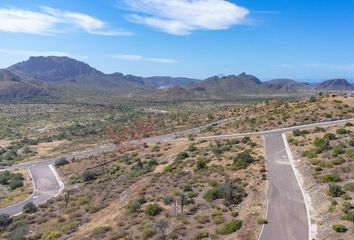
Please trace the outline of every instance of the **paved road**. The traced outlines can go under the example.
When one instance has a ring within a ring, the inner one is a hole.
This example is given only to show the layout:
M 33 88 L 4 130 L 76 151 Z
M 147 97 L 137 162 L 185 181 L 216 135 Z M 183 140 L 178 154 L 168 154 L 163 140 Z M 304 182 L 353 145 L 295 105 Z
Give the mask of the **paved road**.
M 51 162 L 42 162 L 29 165 L 28 168 L 31 174 L 34 187 L 34 191 L 32 195 L 24 201 L 9 206 L 5 208 L 0 209 L 0 213 L 8 214 L 11 215 L 15 215 L 21 212 L 24 205 L 29 202 L 32 202 L 37 205 L 46 202 L 53 197 L 60 191 L 62 187 L 57 180 L 55 175 L 50 167 Z
M 20 213 L 24 204 L 29 201 L 31 201 L 37 204 L 45 202 L 56 195 L 60 190 L 59 183 L 54 184 L 55 175 L 48 165 L 53 163 L 58 157 L 56 158 L 45 159 L 34 163 L 24 163 L 9 167 L 7 170 L 11 170 L 17 168 L 29 168 L 33 176 L 34 184 L 36 191 L 34 196 L 24 202 L 21 202 L 0 210 L 0 213 L 7 213 L 11 215 Z M 272 135 L 277 136 L 284 132 L 296 129 L 310 128 L 318 126 L 325 126 L 354 121 L 354 118 L 343 120 L 317 123 L 273 130 L 257 132 L 236 133 L 214 136 L 197 137 L 196 140 L 211 139 L 221 139 L 232 138 L 251 135 L 257 135 L 261 136 L 265 135 L 267 139 Z M 179 135 L 197 133 L 201 130 L 213 125 L 224 125 L 238 118 L 221 120 L 215 123 L 200 127 L 161 136 L 153 137 L 137 141 L 132 141 L 132 143 L 137 144 L 146 143 L 151 144 L 159 142 L 167 142 L 184 141 L 188 138 L 178 138 Z M 70 159 L 74 157 L 77 158 L 82 158 L 107 152 L 113 151 L 117 147 L 113 144 L 104 145 L 95 147 L 84 150 L 71 153 L 60 156 Z M 275 171 L 269 179 L 270 185 L 277 186 L 282 189 L 284 188 L 284 191 L 278 193 L 275 187 L 268 194 L 269 202 L 273 202 L 273 199 L 278 199 L 279 195 L 284 195 L 288 186 L 297 185 L 297 181 L 290 177 L 288 184 L 277 185 L 277 174 Z M 273 220 L 274 216 L 280 214 L 280 218 L 285 220 L 286 216 L 294 216 L 289 212 L 285 212 L 292 207 L 283 207 L 288 204 L 282 202 L 278 203 L 281 211 L 276 211 L 275 208 L 269 209 L 267 218 L 269 223 L 264 229 L 264 234 L 267 234 L 267 229 L 271 226 L 271 222 L 279 222 L 279 219 Z M 271 157 L 267 157 L 267 159 L 271 165 L 273 161 L 277 156 L 273 157 L 269 154 L 275 154 L 277 150 L 274 146 L 266 149 L 266 153 Z M 282 240 L 283 238 L 276 237 L 270 238 L 262 233 L 261 239 L 271 239 Z M 286 202 L 290 195 L 285 194 L 285 198 Z M 268 143 L 273 141 L 271 137 L 270 140 L 265 140 Z M 290 236 L 283 239 L 294 239 Z M 302 204 L 304 200 L 298 199 Z M 286 159 L 282 160 L 287 163 Z M 288 233 L 291 231 L 284 230 Z M 292 227 L 291 223 L 288 227 Z M 269 146 L 273 145 L 271 142 Z
M 264 139 L 267 167 L 269 185 L 268 186 L 268 203 L 267 216 L 268 224 L 265 225 L 259 239 L 264 240 L 306 240 L 309 238 L 308 234 L 309 230 L 307 214 L 304 199 L 293 170 L 290 163 L 288 154 L 287 154 L 281 133 L 264 134 Z

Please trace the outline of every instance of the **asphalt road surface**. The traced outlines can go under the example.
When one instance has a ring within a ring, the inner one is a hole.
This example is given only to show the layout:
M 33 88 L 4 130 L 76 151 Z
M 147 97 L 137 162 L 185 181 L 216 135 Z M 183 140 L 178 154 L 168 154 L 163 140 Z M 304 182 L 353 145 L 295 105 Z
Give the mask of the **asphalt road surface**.
M 307 214 L 305 204 L 301 190 L 291 166 L 288 154 L 287 154 L 281 133 L 264 134 L 264 141 L 266 157 L 268 177 L 268 203 L 267 216 L 268 224 L 265 224 L 259 239 L 264 240 L 306 240 L 309 238 L 308 234 L 309 230 Z
M 0 209 L 0 213 L 12 215 L 15 215 L 21 212 L 24 205 L 29 202 L 32 202 L 37 205 L 41 204 L 46 202 L 53 197 L 60 191 L 61 187 L 55 175 L 52 171 L 49 166 L 51 162 L 41 162 L 39 163 L 34 163 L 28 166 L 27 167 L 31 174 L 34 185 L 34 191 L 32 195 L 24 201 L 9 206 L 5 208 Z

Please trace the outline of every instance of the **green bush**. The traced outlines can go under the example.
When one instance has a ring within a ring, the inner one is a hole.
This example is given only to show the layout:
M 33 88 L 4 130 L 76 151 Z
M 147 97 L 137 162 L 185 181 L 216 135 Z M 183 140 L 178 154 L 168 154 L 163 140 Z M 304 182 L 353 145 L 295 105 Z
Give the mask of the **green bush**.
M 166 196 L 163 198 L 163 201 L 165 205 L 169 205 L 173 203 L 175 199 L 174 198 L 173 196 L 168 196 L 170 195 Z
M 31 202 L 27 202 L 29 203 L 26 203 L 23 207 L 22 211 L 25 213 L 33 213 L 37 211 L 38 210 L 36 206 Z
M 328 194 L 333 197 L 338 197 L 342 196 L 345 192 L 343 191 L 341 186 L 339 185 L 334 184 L 330 184 L 329 187 L 329 189 Z
M 346 148 L 343 144 L 339 144 L 335 146 L 334 145 L 332 152 L 332 157 L 337 157 L 337 156 L 345 153 L 345 148 Z
M 324 151 L 329 149 L 329 140 L 326 138 L 316 138 L 313 143 L 316 148 L 316 153 L 322 153 Z
M 306 151 L 301 155 L 304 157 L 309 158 L 307 159 L 312 159 L 317 157 L 317 154 L 313 151 Z
M 199 232 L 195 234 L 193 239 L 198 240 L 204 239 L 208 239 L 209 237 L 209 233 L 205 231 L 201 231 L 203 232 Z
M 202 171 L 207 169 L 208 168 L 207 163 L 203 160 L 198 160 L 196 164 L 196 168 L 195 166 L 196 171 Z
M 92 181 L 96 179 L 97 177 L 97 175 L 95 171 L 93 170 L 85 170 L 83 174 L 82 173 L 82 178 L 84 182 Z
M 354 192 L 354 182 L 352 182 L 345 184 L 343 187 L 343 188 L 345 191 L 349 191 Z
M 43 232 L 42 235 L 42 239 L 45 240 L 53 240 L 57 239 L 61 236 L 61 232 L 60 234 L 59 230 L 47 230 Z
M 344 225 L 340 224 L 335 224 L 333 225 L 332 226 L 332 227 L 336 232 L 343 233 L 347 231 L 348 230 Z
M 184 152 L 181 152 L 177 154 L 176 159 L 177 161 L 182 160 L 183 160 L 189 157 L 188 153 Z
M 10 190 L 14 190 L 18 188 L 23 187 L 23 185 L 24 185 L 22 180 L 18 178 L 12 178 L 10 181 L 9 186 Z
M 0 214 L 0 231 L 5 230 L 12 222 L 12 218 L 7 214 Z
M 10 233 L 9 238 L 9 240 L 25 240 L 26 238 L 25 236 L 27 235 L 28 231 L 26 227 L 25 226 L 21 226 L 17 228 L 12 230 Z
M 69 161 L 64 157 L 62 158 L 60 158 L 56 160 L 55 160 L 54 164 L 56 168 L 57 167 L 63 166 L 69 164 Z
M 341 180 L 340 176 L 337 174 L 327 174 L 320 176 L 321 183 L 322 182 L 326 183 L 329 182 L 340 182 Z
M 221 192 L 219 188 L 215 187 L 216 188 L 213 188 L 204 193 L 203 197 L 206 201 L 210 202 L 212 201 L 220 198 L 222 193 Z
M 341 135 L 346 134 L 349 132 L 347 130 L 343 128 L 340 128 L 336 130 L 336 133 Z
M 325 139 L 330 140 L 335 140 L 336 139 L 336 135 L 332 133 L 326 133 L 324 136 Z
M 250 165 L 250 164 L 254 162 L 254 160 L 249 151 L 244 151 L 240 153 L 233 159 L 233 164 L 237 169 L 241 169 L 245 168 Z
M 226 224 L 221 228 L 216 229 L 216 232 L 219 234 L 223 235 L 227 235 L 235 232 L 239 230 L 242 226 L 242 221 L 240 220 L 232 220 L 232 221 Z
M 144 213 L 151 216 L 155 216 L 159 214 L 163 209 L 157 204 L 148 204 L 146 207 L 144 212 L 146 212 Z

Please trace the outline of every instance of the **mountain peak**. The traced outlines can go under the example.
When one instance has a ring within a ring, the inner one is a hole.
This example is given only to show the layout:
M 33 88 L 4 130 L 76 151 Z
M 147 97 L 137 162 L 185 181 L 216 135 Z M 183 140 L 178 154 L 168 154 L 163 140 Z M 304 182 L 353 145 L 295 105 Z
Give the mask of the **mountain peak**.
M 93 68 L 89 65 L 83 62 L 67 57 L 50 56 L 48 57 L 38 56 L 40 57 L 31 57 L 26 61 L 21 62 L 14 65 L 7 69 L 13 72 L 18 75 L 22 78 L 32 78 L 36 79 L 49 81 L 53 82 L 66 80 L 80 75 L 87 74 L 102 74 L 101 72 Z
M 317 90 L 354 90 L 354 87 L 345 79 L 332 79 L 323 82 L 316 87 Z

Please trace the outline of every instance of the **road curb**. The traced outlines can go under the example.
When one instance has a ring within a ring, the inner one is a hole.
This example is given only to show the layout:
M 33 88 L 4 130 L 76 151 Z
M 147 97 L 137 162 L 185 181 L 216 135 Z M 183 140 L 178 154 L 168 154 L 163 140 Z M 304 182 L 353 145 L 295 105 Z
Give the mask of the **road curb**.
M 282 133 L 282 136 L 285 147 L 291 166 L 292 169 L 297 180 L 299 186 L 304 200 L 307 217 L 308 223 L 308 240 L 311 240 L 316 239 L 317 231 L 317 225 L 312 223 L 311 224 L 310 206 L 312 209 L 311 199 L 309 195 L 308 195 L 303 187 L 303 180 L 299 171 L 297 170 L 293 156 L 288 143 L 286 133 Z
M 62 192 L 65 186 L 59 175 L 55 169 L 53 165 L 54 164 L 52 164 L 48 165 L 48 166 L 53 173 L 54 175 L 55 176 L 60 188 L 58 192 L 55 196 L 56 197 Z
M 265 206 L 264 219 L 267 220 L 269 204 L 269 181 L 268 177 L 269 177 L 268 173 L 267 160 L 265 149 L 266 142 L 264 136 L 262 136 L 264 148 L 264 156 L 266 172 L 267 173 L 266 186 L 265 193 L 266 191 L 266 201 Z M 265 226 L 263 223 L 259 231 L 257 238 L 257 240 L 260 240 Z

